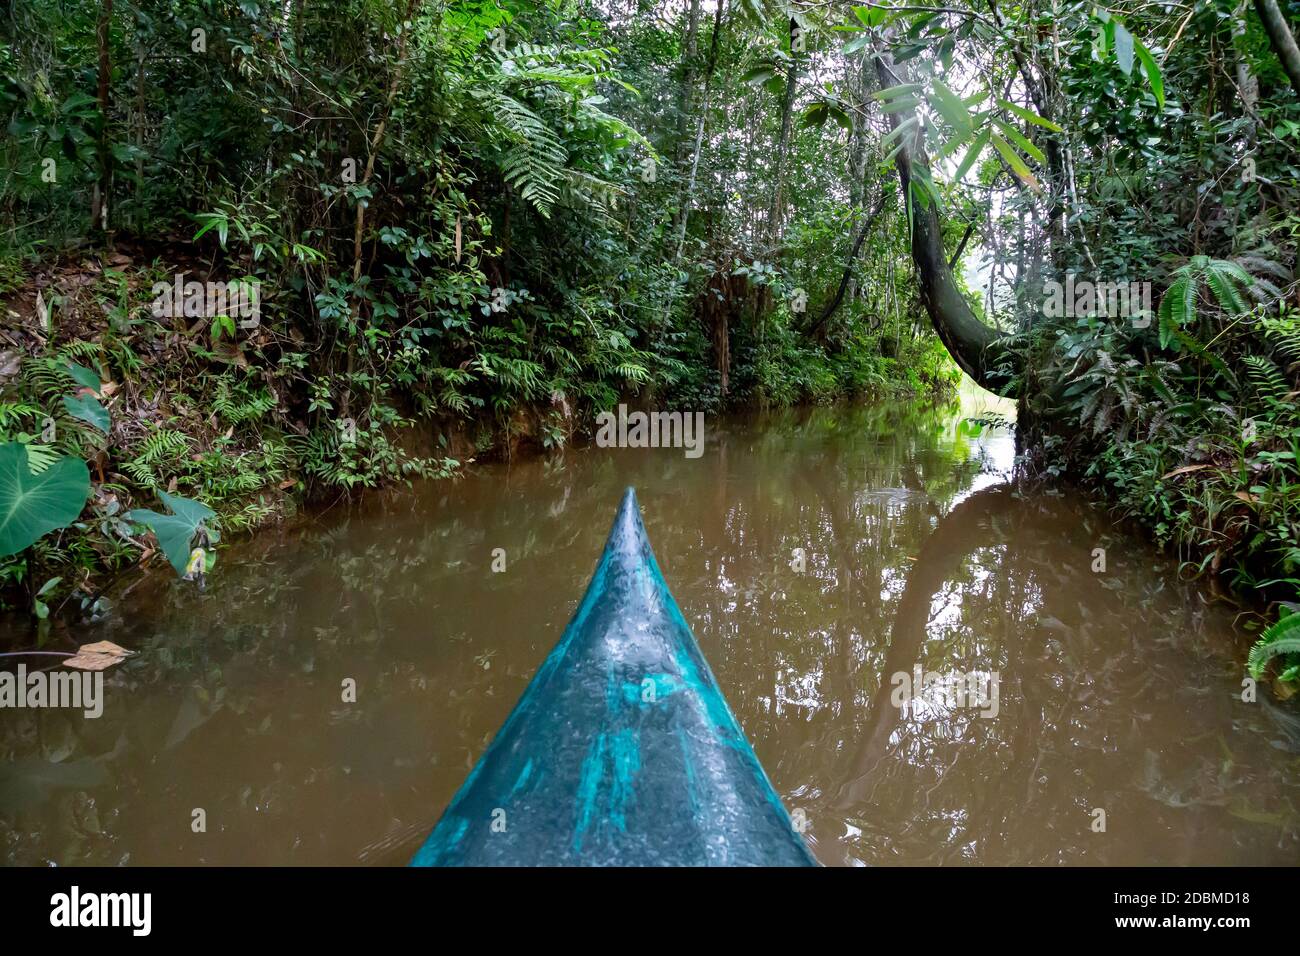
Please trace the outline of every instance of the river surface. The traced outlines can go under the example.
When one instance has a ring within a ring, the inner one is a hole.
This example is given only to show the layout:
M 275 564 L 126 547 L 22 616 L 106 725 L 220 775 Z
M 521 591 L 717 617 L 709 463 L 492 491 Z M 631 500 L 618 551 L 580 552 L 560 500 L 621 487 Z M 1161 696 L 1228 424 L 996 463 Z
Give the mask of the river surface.
M 678 449 L 572 449 L 545 459 L 470 467 L 464 479 L 426 485 L 225 548 L 204 591 L 154 572 L 120 586 L 104 622 L 54 628 L 47 649 L 109 639 L 139 653 L 109 675 L 100 719 L 64 710 L 0 710 L 0 861 L 12 864 L 401 864 L 411 857 L 562 631 L 591 575 L 623 488 L 635 485 L 659 563 L 725 694 L 786 806 L 807 820 L 807 842 L 824 864 L 1293 864 L 1300 856 L 1300 716 L 1261 686 L 1258 703 L 1241 700 L 1247 638 L 1233 630 L 1233 614 L 1179 581 L 1176 564 L 1071 496 L 1014 490 L 1007 482 L 1015 447 L 1005 428 L 972 433 L 965 408 L 892 403 L 709 420 L 704 456 L 690 460 Z M 924 674 L 978 676 L 997 707 L 922 687 L 910 701 L 895 698 L 918 666 Z M 31 647 L 27 624 L 10 622 L 0 628 L 0 647 Z

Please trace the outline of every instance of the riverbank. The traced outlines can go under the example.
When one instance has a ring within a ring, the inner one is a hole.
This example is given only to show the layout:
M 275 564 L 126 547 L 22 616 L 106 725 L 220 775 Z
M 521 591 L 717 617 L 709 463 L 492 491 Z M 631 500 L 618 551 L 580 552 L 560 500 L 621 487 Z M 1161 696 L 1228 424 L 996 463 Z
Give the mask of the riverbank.
M 36 469 L 60 454 L 88 462 L 92 495 L 76 521 L 39 539 L 25 552 L 0 559 L 0 601 L 42 616 L 51 606 L 93 613 L 95 600 L 114 575 L 167 560 L 153 535 L 125 516 L 140 509 L 159 509 L 163 494 L 197 502 L 215 512 L 207 530 L 228 536 L 267 529 L 301 512 L 416 479 L 453 477 L 467 461 L 518 458 L 592 438 L 600 408 L 593 396 L 647 408 L 686 409 L 695 414 L 923 391 L 941 395 L 951 391 L 957 375 L 937 342 L 921 343 L 927 363 L 868 356 L 873 374 L 862 376 L 863 360 L 800 346 L 788 355 L 780 388 L 758 375 L 758 363 L 771 364 L 772 353 L 754 350 L 739 331 L 729 396 L 699 386 L 710 378 L 708 349 L 687 379 L 651 375 L 647 369 L 629 370 L 621 388 L 594 391 L 577 381 L 568 389 L 518 389 L 481 349 L 443 373 L 439 389 L 428 389 L 399 347 L 384 350 L 385 361 L 342 377 L 323 371 L 339 365 L 335 342 L 313 327 L 312 311 L 262 288 L 252 305 L 215 277 L 240 274 L 241 263 L 221 263 L 176 239 L 165 261 L 149 246 L 122 244 L 114 251 L 85 251 L 52 263 L 29 263 L 0 297 L 0 442 L 21 442 Z M 91 405 L 92 413 L 80 416 L 68 398 Z M 92 373 L 93 389 L 77 378 Z

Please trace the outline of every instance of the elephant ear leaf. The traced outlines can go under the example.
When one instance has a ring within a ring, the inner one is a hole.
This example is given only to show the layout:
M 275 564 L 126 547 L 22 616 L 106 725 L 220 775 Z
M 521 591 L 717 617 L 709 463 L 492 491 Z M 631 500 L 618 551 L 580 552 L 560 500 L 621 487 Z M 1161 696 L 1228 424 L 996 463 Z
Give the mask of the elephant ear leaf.
M 77 384 L 81 390 L 76 396 L 63 398 L 63 403 L 68 413 L 73 417 L 89 424 L 106 434 L 110 431 L 110 418 L 107 411 L 98 400 L 103 386 L 98 374 L 93 370 L 74 363 L 69 363 L 64 367 L 68 374 Z
M 74 363 L 68 363 L 65 368 L 70 376 L 80 387 L 89 389 L 97 394 L 99 393 L 102 385 L 99 375 L 93 370 Z
M 0 444 L 0 556 L 15 554 L 30 546 L 47 533 L 67 526 L 79 516 L 91 492 L 89 470 L 84 461 L 72 456 L 59 458 L 38 475 L 31 472 L 27 447 L 19 442 Z
M 167 515 L 144 509 L 132 510 L 124 516 L 126 520 L 145 525 L 153 532 L 169 562 L 179 575 L 185 575 L 191 552 L 191 543 L 205 521 L 216 516 L 211 509 L 199 502 L 159 492 L 162 502 L 174 513 Z
M 73 397 L 63 397 L 63 403 L 69 415 L 79 420 L 86 422 L 106 434 L 110 431 L 110 417 L 108 411 L 97 401 L 93 395 L 84 393 Z

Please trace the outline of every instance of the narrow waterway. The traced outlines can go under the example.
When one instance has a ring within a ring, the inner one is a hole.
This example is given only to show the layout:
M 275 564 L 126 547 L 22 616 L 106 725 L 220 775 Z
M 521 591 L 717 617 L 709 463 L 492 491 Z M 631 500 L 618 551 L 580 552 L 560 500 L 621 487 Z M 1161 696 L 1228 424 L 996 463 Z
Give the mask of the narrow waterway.
M 462 481 L 434 483 L 225 549 L 203 592 L 161 573 L 132 581 L 102 623 L 56 627 L 47 647 L 110 639 L 139 653 L 108 676 L 101 718 L 64 710 L 0 710 L 0 861 L 12 864 L 392 864 L 407 861 L 506 715 L 580 600 L 624 486 L 636 486 L 660 565 L 744 730 L 786 805 L 806 819 L 808 844 L 826 865 L 917 863 L 1211 864 L 1294 863 L 1300 850 L 1300 717 L 1261 688 L 1257 703 L 1241 700 L 1245 642 L 1232 631 L 1232 614 L 1179 582 L 1174 564 L 1082 502 L 1045 492 L 1019 493 L 1006 482 L 1015 448 L 1007 431 L 962 425 L 971 410 L 896 402 L 709 421 L 705 454 L 690 460 L 679 450 L 576 449 L 544 459 L 473 467 Z M 933 684 L 902 700 L 916 670 L 976 681 L 983 693 L 962 699 Z M 9 623 L 0 634 L 5 648 L 32 646 L 26 623 Z

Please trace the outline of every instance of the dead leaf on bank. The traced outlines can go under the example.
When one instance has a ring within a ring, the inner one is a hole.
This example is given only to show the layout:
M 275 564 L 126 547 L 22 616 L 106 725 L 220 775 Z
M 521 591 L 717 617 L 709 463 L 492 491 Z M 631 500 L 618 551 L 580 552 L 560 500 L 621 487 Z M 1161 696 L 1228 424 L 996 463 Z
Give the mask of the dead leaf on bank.
M 11 350 L 0 353 L 0 379 L 6 379 L 15 375 L 20 371 L 23 358 L 22 353 L 16 350 Z
M 242 367 L 246 367 L 248 363 L 241 346 L 231 343 L 219 342 L 212 348 L 212 356 L 215 360 Z
M 1187 465 L 1174 469 L 1162 476 L 1162 480 L 1183 474 L 1189 473 L 1209 468 L 1214 466 L 1208 464 L 1197 464 L 1193 465 Z
M 1259 500 L 1257 496 L 1251 495 L 1250 493 L 1242 491 L 1235 492 L 1233 496 L 1247 503 L 1253 504 Z
M 80 646 L 77 654 L 64 660 L 64 666 L 87 671 L 102 671 L 123 661 L 134 653 L 123 648 L 109 641 L 104 640 L 91 644 Z

